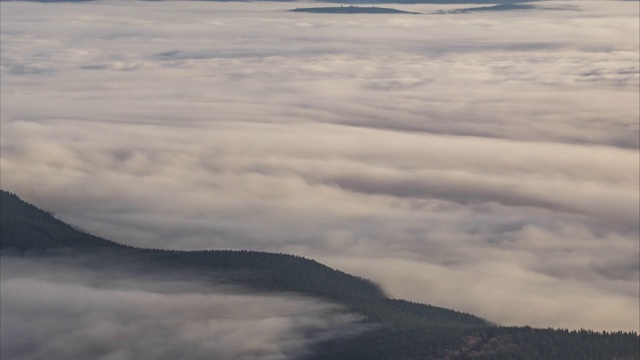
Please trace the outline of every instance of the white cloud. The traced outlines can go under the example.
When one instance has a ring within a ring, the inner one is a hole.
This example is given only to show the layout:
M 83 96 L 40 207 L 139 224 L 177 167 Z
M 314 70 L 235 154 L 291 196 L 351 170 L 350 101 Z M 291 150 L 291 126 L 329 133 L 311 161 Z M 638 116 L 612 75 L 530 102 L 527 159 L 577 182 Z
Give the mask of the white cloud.
M 121 265 L 96 269 L 96 259 L 90 260 L 91 268 L 82 265 L 78 259 L 11 258 L 2 257 L 1 327 L 2 357 L 8 359 L 88 358 L 97 359 L 231 359 L 292 359 L 305 353 L 311 344 L 337 336 L 355 335 L 367 329 L 367 325 L 358 324 L 360 317 L 340 311 L 339 306 L 289 294 L 273 295 L 247 293 L 241 289 L 224 287 L 211 280 L 163 279 L 123 269 Z
M 638 219 L 640 215 L 638 7 L 629 2 L 544 2 L 545 7 L 566 9 L 456 15 L 349 16 L 288 13 L 289 3 L 105 2 L 51 4 L 2 2 L 2 154 L 2 186 L 87 230 L 112 239 L 140 246 L 184 249 L 237 248 L 296 252 L 378 281 L 393 295 L 469 311 L 500 323 L 638 330 Z M 435 11 L 445 5 L 397 6 L 412 11 Z M 598 315 L 602 308 L 612 309 L 606 317 Z

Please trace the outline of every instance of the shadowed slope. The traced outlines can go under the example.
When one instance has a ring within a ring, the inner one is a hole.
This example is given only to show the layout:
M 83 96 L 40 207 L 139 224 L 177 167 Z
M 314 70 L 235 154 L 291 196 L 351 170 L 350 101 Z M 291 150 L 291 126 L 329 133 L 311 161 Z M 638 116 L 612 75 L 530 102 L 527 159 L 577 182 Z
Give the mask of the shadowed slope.
M 2 209 L 1 226 L 2 231 L 0 244 L 4 254 L 27 254 L 40 256 L 66 254 L 82 255 L 89 259 L 83 266 L 95 266 L 100 262 L 107 272 L 110 268 L 135 267 L 138 272 L 161 274 L 173 277 L 177 271 L 183 276 L 210 276 L 229 284 L 237 284 L 268 292 L 275 291 L 295 292 L 322 298 L 345 305 L 349 310 L 360 313 L 373 322 L 401 324 L 405 326 L 450 327 L 469 327 L 490 325 L 484 320 L 472 315 L 438 307 L 407 302 L 402 300 L 388 299 L 379 286 L 368 280 L 341 272 L 309 259 L 292 255 L 250 251 L 213 250 L 209 251 L 185 251 L 142 249 L 129 247 L 82 232 L 54 218 L 52 214 L 25 202 L 15 195 L 1 190 L 0 204 Z
M 90 248 L 97 247 L 123 247 L 114 242 L 82 232 L 55 218 L 53 214 L 42 210 L 22 200 L 15 194 L 0 190 L 0 248 L 13 248 L 21 250 L 72 247 L 86 247 Z

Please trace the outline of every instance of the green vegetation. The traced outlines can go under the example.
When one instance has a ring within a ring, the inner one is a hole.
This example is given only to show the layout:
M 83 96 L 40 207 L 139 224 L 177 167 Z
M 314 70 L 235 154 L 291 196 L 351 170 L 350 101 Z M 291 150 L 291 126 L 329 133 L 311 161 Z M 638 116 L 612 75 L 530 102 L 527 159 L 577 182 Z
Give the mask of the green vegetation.
M 209 279 L 246 286 L 264 292 L 294 292 L 329 300 L 364 316 L 372 325 L 372 330 L 353 337 L 331 340 L 317 345 L 308 359 L 464 359 L 640 359 L 639 339 L 636 333 L 622 332 L 608 333 L 495 326 L 476 316 L 442 308 L 386 297 L 379 287 L 368 280 L 350 275 L 298 256 L 250 251 L 173 251 L 135 248 L 122 245 L 82 232 L 56 219 L 53 215 L 23 201 L 13 194 L 0 190 L 0 245 L 2 256 L 21 256 L 35 259 L 55 255 L 79 259 L 81 266 L 92 266 L 115 276 L 126 276 L 132 272 L 157 276 Z

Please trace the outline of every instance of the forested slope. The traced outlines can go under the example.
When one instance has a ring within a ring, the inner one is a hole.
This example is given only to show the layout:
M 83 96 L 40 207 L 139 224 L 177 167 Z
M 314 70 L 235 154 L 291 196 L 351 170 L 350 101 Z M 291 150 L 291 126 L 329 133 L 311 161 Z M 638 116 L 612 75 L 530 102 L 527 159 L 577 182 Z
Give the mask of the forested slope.
M 292 292 L 329 300 L 365 317 L 373 326 L 371 331 L 346 339 L 331 340 L 317 345 L 309 359 L 539 359 L 640 359 L 639 339 L 636 333 L 600 333 L 589 331 L 573 332 L 562 330 L 503 327 L 495 326 L 476 316 L 443 308 L 388 298 L 378 286 L 370 281 L 325 266 L 315 261 L 292 255 L 249 251 L 177 251 L 135 248 L 122 245 L 80 231 L 58 220 L 51 214 L 23 201 L 13 194 L 0 190 L 0 245 L 3 256 L 18 256 L 36 259 L 53 256 L 64 256 L 76 259 L 79 269 L 85 266 L 101 270 L 113 276 L 122 276 L 122 269 L 157 276 L 215 279 L 229 284 L 246 286 L 262 292 Z
M 54 217 L 52 213 L 44 211 L 22 200 L 15 194 L 0 190 L 0 248 L 12 248 L 22 250 L 60 248 L 72 248 L 121 247 L 118 244 L 80 231 Z

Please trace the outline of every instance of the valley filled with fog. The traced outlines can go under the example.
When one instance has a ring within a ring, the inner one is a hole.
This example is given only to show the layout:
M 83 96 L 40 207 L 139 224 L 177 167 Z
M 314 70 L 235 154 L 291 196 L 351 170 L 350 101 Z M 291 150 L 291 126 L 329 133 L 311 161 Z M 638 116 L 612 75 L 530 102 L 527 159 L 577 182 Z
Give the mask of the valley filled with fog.
M 199 278 L 148 274 L 141 273 L 139 269 L 120 265 L 116 268 L 97 256 L 67 258 L 59 256 L 46 259 L 3 257 L 1 262 L 2 288 L 0 300 L 2 335 L 2 356 L 11 359 L 83 358 L 90 359 L 212 359 L 288 359 L 307 354 L 313 344 L 335 337 L 354 336 L 373 327 L 360 323 L 362 316 L 347 313 L 338 305 L 292 294 L 271 295 L 222 284 L 214 278 Z
M 638 330 L 640 179 L 638 2 L 587 1 L 547 2 L 528 10 L 433 14 L 469 5 L 393 5 L 396 9 L 427 14 L 318 14 L 289 12 L 297 3 L 258 3 L 97 1 L 82 3 L 1 2 L 1 186 L 85 231 L 133 246 L 168 249 L 247 249 L 298 254 L 379 283 L 390 296 L 471 312 L 499 324 L 605 330 Z M 3 301 L 19 310 L 24 297 L 46 282 L 37 275 L 25 280 L 3 275 Z M 292 298 L 292 314 L 273 306 L 273 316 L 298 317 L 309 309 L 333 324 L 352 324 L 340 315 L 324 316 L 330 305 Z M 123 307 L 141 307 L 137 295 L 154 297 L 169 314 L 177 304 L 148 289 L 119 298 Z M 92 298 L 102 291 L 80 282 L 73 284 L 49 284 L 52 296 L 65 297 L 67 289 Z M 214 305 L 225 311 L 215 287 L 210 295 L 188 295 L 198 309 Z M 99 316 L 120 316 L 121 311 L 110 307 Z M 5 296 L 5 285 L 24 289 Z M 234 293 L 238 302 L 255 299 Z M 281 335 L 293 331 L 283 324 Z M 291 352 L 304 346 L 293 342 Z

